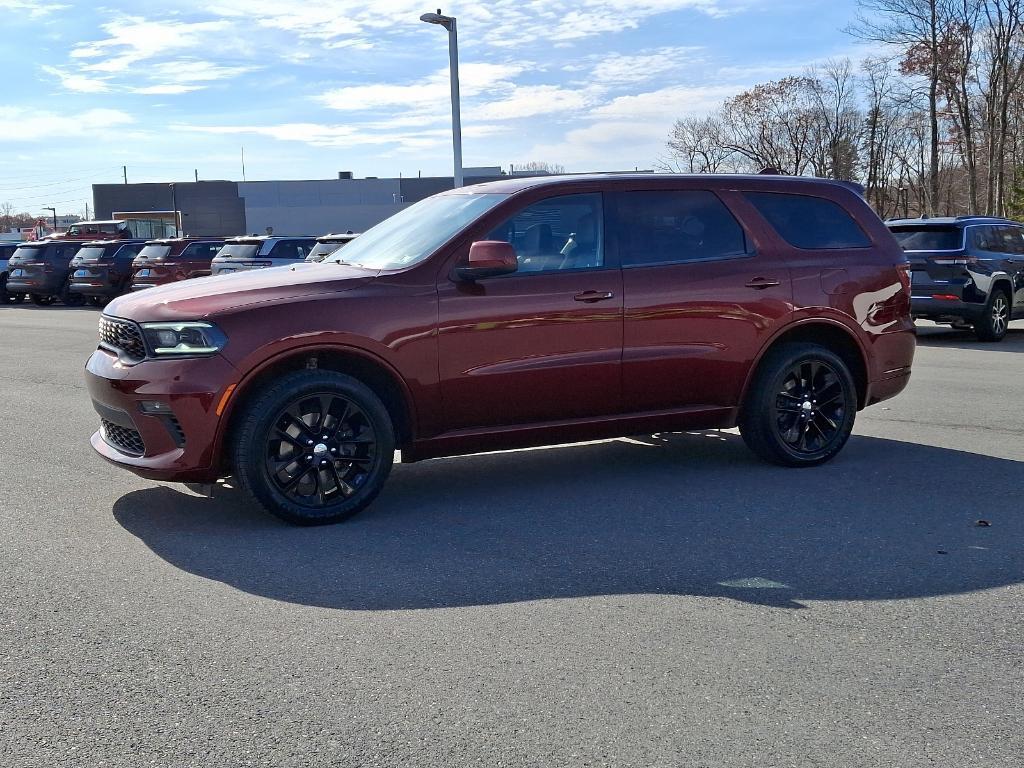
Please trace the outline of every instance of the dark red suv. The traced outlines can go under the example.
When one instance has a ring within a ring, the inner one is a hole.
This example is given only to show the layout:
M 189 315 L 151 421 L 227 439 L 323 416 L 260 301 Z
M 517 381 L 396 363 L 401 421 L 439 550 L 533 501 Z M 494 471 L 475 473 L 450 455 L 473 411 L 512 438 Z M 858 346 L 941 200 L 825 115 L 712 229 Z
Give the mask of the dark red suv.
M 299 525 L 338 521 L 364 508 L 380 492 L 399 448 L 404 462 L 446 455 L 685 429 L 739 427 L 748 445 L 764 459 L 787 466 L 815 466 L 833 457 L 848 440 L 857 410 L 900 393 L 907 384 L 915 348 L 906 257 L 884 225 L 855 192 L 840 184 L 795 177 L 598 175 L 515 179 L 453 190 L 422 201 L 372 229 L 324 262 L 201 279 L 121 297 L 108 306 L 100 322 L 100 345 L 87 365 L 88 388 L 102 423 L 91 444 L 104 458 L 148 478 L 206 484 L 231 475 L 272 513 Z
M 224 245 L 224 240 L 212 238 L 195 238 L 184 237 L 148 241 L 135 258 L 132 267 L 134 272 L 129 290 L 136 291 L 183 280 L 210 275 L 212 259 Z

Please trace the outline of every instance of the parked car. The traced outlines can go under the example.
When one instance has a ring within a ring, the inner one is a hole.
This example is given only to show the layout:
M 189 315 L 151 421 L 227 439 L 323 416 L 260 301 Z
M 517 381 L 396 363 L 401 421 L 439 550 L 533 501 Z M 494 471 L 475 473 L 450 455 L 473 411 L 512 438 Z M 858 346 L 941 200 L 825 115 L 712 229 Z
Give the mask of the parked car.
M 225 243 L 222 239 L 199 238 L 182 238 L 153 240 L 148 242 L 135 259 L 133 265 L 134 274 L 131 283 L 131 290 L 135 291 L 192 278 L 210 275 L 212 259 Z
M 24 294 L 18 293 L 11 293 L 7 291 L 8 263 L 10 258 L 21 243 L 13 242 L 0 242 L 0 304 L 15 303 L 21 303 L 24 299 Z
M 311 237 L 250 236 L 227 239 L 212 261 L 211 270 L 213 275 L 279 266 L 290 265 L 304 261 L 316 244 L 316 239 Z
M 48 306 L 58 299 L 67 306 L 80 306 L 85 303 L 85 297 L 70 290 L 68 281 L 71 260 L 82 246 L 82 241 L 42 240 L 21 244 L 10 258 L 7 291 L 29 295 L 37 306 Z
M 340 234 L 330 234 L 323 236 L 317 238 L 315 246 L 306 257 L 306 261 L 311 262 L 320 262 L 329 256 L 335 253 L 350 242 L 359 235 L 350 231 L 349 232 Z
M 141 240 L 101 240 L 84 243 L 70 263 L 69 290 L 73 293 L 84 295 L 94 305 L 101 306 L 111 299 L 126 291 L 131 281 L 133 260 L 146 243 Z
M 87 241 L 121 239 L 134 239 L 129 223 L 121 220 L 97 220 L 93 221 L 81 221 L 70 225 L 66 232 L 52 235 L 50 239 L 74 240 Z
M 440 456 L 675 430 L 739 427 L 748 446 L 765 460 L 791 467 L 815 466 L 834 457 L 848 440 L 858 410 L 898 394 L 908 383 L 915 347 L 906 256 L 863 198 L 841 185 L 810 178 L 636 175 L 516 178 L 454 190 L 423 200 L 371 229 L 327 261 L 163 287 L 117 298 L 100 320 L 100 346 L 87 363 L 87 386 L 101 422 L 91 444 L 105 459 L 147 478 L 205 484 L 230 475 L 270 512 L 294 524 L 319 524 L 342 520 L 367 506 L 383 487 L 397 447 L 405 462 Z
M 1005 337 L 1010 321 L 1024 317 L 1024 225 L 1006 218 L 966 217 L 889 220 L 888 226 L 908 256 L 912 280 L 912 313 L 915 318 L 930 320 L 960 328 L 972 328 L 980 341 L 1000 341 Z

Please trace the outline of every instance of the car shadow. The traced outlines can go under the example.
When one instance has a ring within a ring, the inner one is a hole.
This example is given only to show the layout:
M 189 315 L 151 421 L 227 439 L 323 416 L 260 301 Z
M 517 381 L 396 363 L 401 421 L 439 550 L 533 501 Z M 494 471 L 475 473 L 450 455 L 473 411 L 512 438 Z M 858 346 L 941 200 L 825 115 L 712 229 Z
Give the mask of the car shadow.
M 359 517 L 329 528 L 293 528 L 277 522 L 237 491 L 221 488 L 212 500 L 160 486 L 128 493 L 113 506 L 115 519 L 162 558 L 180 569 L 258 595 L 299 604 L 354 610 L 419 609 L 497 604 L 551 598 L 628 594 L 668 594 L 724 597 L 771 606 L 801 608 L 810 600 L 886 600 L 962 593 L 1020 582 L 1024 577 L 1024 520 L 1007 496 L 1024 485 L 1024 463 L 876 438 L 855 437 L 834 463 L 811 470 L 786 470 L 757 462 L 734 433 L 684 434 L 447 459 L 397 466 L 379 500 Z
M 926 347 L 964 349 L 999 352 L 1024 352 L 1024 321 L 1014 321 L 1002 341 L 998 342 L 980 342 L 972 330 L 961 330 L 940 326 L 918 326 L 917 333 L 917 342 L 919 346 Z

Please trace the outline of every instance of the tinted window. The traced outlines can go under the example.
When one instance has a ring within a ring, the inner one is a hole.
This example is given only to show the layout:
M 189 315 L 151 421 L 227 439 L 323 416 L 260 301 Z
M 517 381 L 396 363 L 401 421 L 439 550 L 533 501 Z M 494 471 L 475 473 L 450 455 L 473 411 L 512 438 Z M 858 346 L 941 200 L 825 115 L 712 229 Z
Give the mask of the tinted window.
M 969 239 L 972 249 L 977 250 L 991 252 L 1002 252 L 1004 245 L 1001 228 L 993 226 L 973 226 L 968 229 L 969 235 Z
M 794 247 L 805 249 L 830 249 L 861 248 L 870 246 L 870 241 L 850 215 L 840 206 L 829 200 L 803 195 L 772 193 L 745 193 L 747 197 L 784 240 Z
M 256 256 L 261 244 L 257 243 L 237 243 L 224 245 L 217 253 L 219 258 L 235 258 L 250 259 Z
M 223 245 L 219 243 L 191 243 L 184 248 L 180 256 L 184 259 L 212 259 Z
M 920 226 L 902 226 L 890 228 L 894 237 L 905 251 L 942 251 L 957 250 L 962 247 L 963 239 L 962 231 L 956 227 Z
M 580 194 L 555 197 L 540 201 L 524 208 L 490 233 L 486 239 L 509 242 L 514 247 L 521 272 L 531 272 L 580 269 L 602 267 L 604 263 L 602 198 L 600 194 Z
M 705 191 L 667 191 L 663 192 L 627 192 L 616 195 L 617 212 L 615 229 L 622 266 L 659 264 L 733 257 L 747 253 L 747 244 L 744 232 L 725 204 L 713 193 Z
M 1005 252 L 1019 255 L 1024 253 L 1024 230 L 1018 227 L 1008 227 L 1003 227 L 1003 236 Z

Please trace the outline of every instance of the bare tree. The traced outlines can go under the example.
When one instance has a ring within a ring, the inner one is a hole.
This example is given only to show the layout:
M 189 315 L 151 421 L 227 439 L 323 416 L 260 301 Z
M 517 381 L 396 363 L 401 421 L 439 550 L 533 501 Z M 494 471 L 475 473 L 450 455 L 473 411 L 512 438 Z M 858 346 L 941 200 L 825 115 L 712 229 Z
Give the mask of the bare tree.
M 554 175 L 560 175 L 565 173 L 565 166 L 558 164 L 554 164 L 544 161 L 532 161 L 525 163 L 513 166 L 514 171 L 519 172 L 523 172 L 546 173 Z
M 715 114 L 702 117 L 688 117 L 676 121 L 668 142 L 669 160 L 661 164 L 665 170 L 690 173 L 715 173 L 732 169 L 728 164 L 732 153 L 725 138 L 725 128 L 720 117 Z
M 939 61 L 941 44 L 948 21 L 948 0 L 858 0 L 860 10 L 856 19 L 848 28 L 848 32 L 862 39 L 899 47 L 908 54 L 917 51 L 925 51 L 928 61 L 926 73 L 929 129 L 928 160 L 928 211 L 933 214 L 939 207 L 940 136 L 939 119 L 939 96 L 940 84 Z

